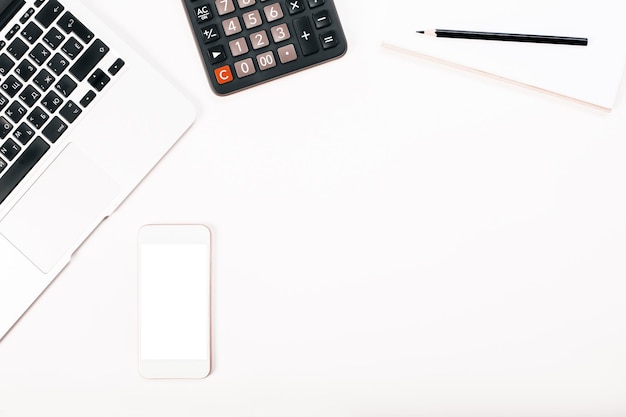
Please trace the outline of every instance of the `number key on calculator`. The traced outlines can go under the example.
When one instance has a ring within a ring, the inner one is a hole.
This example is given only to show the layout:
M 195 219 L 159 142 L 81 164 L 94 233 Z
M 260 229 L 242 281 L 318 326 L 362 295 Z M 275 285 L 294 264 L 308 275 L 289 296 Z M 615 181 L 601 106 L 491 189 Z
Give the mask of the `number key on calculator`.
M 213 89 L 217 95 L 227 95 L 276 78 L 343 56 L 347 49 L 347 44 L 333 0 L 183 0 L 188 11 L 190 21 Z

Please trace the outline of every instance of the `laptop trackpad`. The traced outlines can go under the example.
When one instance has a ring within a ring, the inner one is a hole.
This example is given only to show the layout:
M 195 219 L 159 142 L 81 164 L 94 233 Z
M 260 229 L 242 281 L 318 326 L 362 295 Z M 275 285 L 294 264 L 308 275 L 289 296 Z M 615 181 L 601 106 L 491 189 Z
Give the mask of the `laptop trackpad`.
M 74 145 L 70 144 L 47 169 L 0 223 L 0 232 L 43 272 L 47 273 L 65 257 L 69 260 L 71 254 L 103 219 L 118 193 L 119 185 Z

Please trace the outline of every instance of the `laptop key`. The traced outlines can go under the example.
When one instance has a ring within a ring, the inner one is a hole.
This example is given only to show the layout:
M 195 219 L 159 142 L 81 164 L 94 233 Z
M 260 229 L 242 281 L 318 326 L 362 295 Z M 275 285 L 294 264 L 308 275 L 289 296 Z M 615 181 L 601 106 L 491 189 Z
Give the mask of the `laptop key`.
M 98 69 L 89 77 L 88 81 L 94 89 L 95 88 L 98 92 L 103 90 L 106 85 L 110 82 L 111 78 L 107 75 L 100 69 Z
M 0 92 L 0 110 L 4 109 L 7 105 L 9 103 L 9 99 L 8 99 L 3 95 Z
M 64 8 L 57 0 L 50 0 L 39 12 L 34 18 L 45 27 L 49 27 L 54 21 L 60 15 Z
M 64 40 L 65 40 L 65 36 L 54 26 L 43 38 L 44 42 L 50 46 L 54 50 L 59 47 Z
M 50 55 L 50 51 L 46 48 L 40 43 L 39 43 L 30 51 L 29 55 L 38 65 L 42 65 L 48 58 Z
M 8 163 L 1 158 L 0 159 L 0 175 L 8 165 Z
M 58 91 L 61 92 L 62 95 L 67 98 L 77 87 L 77 85 L 68 75 L 64 75 L 55 86 Z
M 4 76 L 5 75 L 14 67 L 15 63 L 9 56 L 4 53 L 3 52 L 0 56 L 0 75 Z
M 19 94 L 19 98 L 29 107 L 32 107 L 42 96 L 33 85 L 29 85 Z
M 9 31 L 6 35 L 5 38 L 6 40 L 10 40 L 14 38 L 15 35 L 19 32 L 20 28 L 21 27 L 17 24 L 15 24 Z
M 69 61 L 59 53 L 57 53 L 48 61 L 47 65 L 56 75 L 60 75 L 69 65 Z
M 13 135 L 22 145 L 26 145 L 34 135 L 34 130 L 29 125 L 25 123 L 21 123 L 14 131 Z
M 86 44 L 87 44 L 94 38 L 94 34 L 83 24 L 73 15 L 69 12 L 67 12 L 58 20 L 57 25 L 64 31 L 68 34 L 73 33 L 79 38 Z
M 125 62 L 120 58 L 118 58 L 111 66 L 108 70 L 109 73 L 114 76 L 118 74 L 118 73 L 122 68 L 125 64 Z
M 38 39 L 43 35 L 43 31 L 35 22 L 31 22 L 22 30 L 21 34 L 31 45 Z
M 14 163 L 0 178 L 0 203 L 2 203 L 40 160 L 51 147 L 40 137 L 37 137 L 29 147 L 16 159 Z
M 64 53 L 72 60 L 77 57 L 80 53 L 82 51 L 83 47 L 74 37 L 71 37 L 61 48 Z
M 67 129 L 68 125 L 63 122 L 60 118 L 55 116 L 49 124 L 43 129 L 42 133 L 51 143 L 55 143 Z
M 36 129 L 40 129 L 45 123 L 49 119 L 49 115 L 39 107 L 37 105 L 29 115 L 28 120 Z
M 24 85 L 11 74 L 1 85 L 0 83 L 0 88 L 8 94 L 12 98 L 20 91 L 23 86 Z
M 22 148 L 11 139 L 8 139 L 0 148 L 0 152 L 4 157 L 10 161 L 12 161 L 17 155 L 21 149 Z
M 24 59 L 18 66 L 15 70 L 15 73 L 25 82 L 29 81 L 31 77 L 36 73 L 36 67 L 31 62 L 26 59 Z
M 17 38 L 8 46 L 7 51 L 17 59 L 21 59 L 26 52 L 27 52 L 29 48 L 27 44 L 19 38 Z
M 26 115 L 27 111 L 28 110 L 17 101 L 14 101 L 9 107 L 6 111 L 6 115 L 14 122 L 17 123 Z
M 80 101 L 81 106 L 86 108 L 96 97 L 96 93 L 92 90 L 89 90 L 83 97 Z
M 0 116 L 0 139 L 4 139 L 10 132 L 11 131 L 13 126 L 11 124 L 4 116 Z
M 33 81 L 42 91 L 46 91 L 54 84 L 55 79 L 47 70 L 43 69 L 34 77 Z
M 35 11 L 35 9 L 31 8 L 29 8 L 25 14 L 20 18 L 20 23 L 24 24 L 25 23 L 26 23 L 34 13 Z
M 69 71 L 78 81 L 83 81 L 87 75 L 91 72 L 109 51 L 109 47 L 103 43 L 100 39 L 97 39 L 76 61 Z
M 60 115 L 66 120 L 70 123 L 73 123 L 76 119 L 83 111 L 74 102 L 70 100 L 60 111 Z
M 63 103 L 63 99 L 53 91 L 50 91 L 44 98 L 41 103 L 50 113 L 54 113 Z

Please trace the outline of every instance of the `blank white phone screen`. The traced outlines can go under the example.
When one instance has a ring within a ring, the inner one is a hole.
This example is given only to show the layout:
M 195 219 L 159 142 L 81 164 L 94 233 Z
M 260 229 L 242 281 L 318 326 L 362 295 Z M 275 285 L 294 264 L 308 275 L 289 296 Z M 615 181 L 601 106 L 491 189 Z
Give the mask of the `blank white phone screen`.
M 142 244 L 140 260 L 141 279 L 140 284 L 140 354 L 142 360 L 206 360 L 208 355 L 209 329 L 209 261 L 207 244 Z

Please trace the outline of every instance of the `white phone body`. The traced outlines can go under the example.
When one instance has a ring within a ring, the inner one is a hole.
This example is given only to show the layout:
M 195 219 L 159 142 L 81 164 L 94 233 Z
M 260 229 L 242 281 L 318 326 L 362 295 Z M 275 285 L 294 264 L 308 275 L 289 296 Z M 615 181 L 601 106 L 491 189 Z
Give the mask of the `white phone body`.
M 138 239 L 138 322 L 139 344 L 139 372 L 146 378 L 204 378 L 211 372 L 211 230 L 203 225 L 146 225 L 140 229 Z

